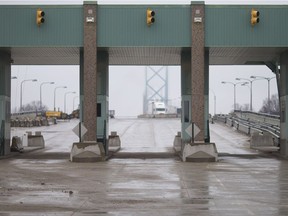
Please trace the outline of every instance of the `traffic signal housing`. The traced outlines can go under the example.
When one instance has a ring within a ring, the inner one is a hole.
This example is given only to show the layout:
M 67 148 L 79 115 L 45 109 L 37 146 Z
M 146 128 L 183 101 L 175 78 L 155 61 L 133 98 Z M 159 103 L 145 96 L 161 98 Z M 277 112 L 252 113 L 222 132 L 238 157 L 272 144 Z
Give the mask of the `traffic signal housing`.
M 254 9 L 251 9 L 251 17 L 250 21 L 252 26 L 253 26 L 261 21 L 260 20 L 259 18 L 260 12 Z
M 43 10 L 39 9 L 37 9 L 36 19 L 36 23 L 40 28 L 40 25 L 44 23 L 45 21 L 45 17 L 44 19 L 45 13 Z
M 154 15 L 155 17 L 155 11 L 151 10 L 152 9 L 147 9 L 146 14 L 146 18 L 147 24 L 148 26 L 152 25 L 155 21 Z

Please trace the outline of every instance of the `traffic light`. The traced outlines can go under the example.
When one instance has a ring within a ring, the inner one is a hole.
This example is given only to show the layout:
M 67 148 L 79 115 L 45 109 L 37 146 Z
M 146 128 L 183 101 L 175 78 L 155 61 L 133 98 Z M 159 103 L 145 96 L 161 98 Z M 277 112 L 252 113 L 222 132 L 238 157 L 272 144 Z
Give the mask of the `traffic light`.
M 154 19 L 155 13 L 153 10 L 149 9 L 147 9 L 146 14 L 147 14 L 146 19 L 148 27 L 149 26 L 155 22 L 155 17 Z
M 260 19 L 259 18 L 260 12 L 254 9 L 252 9 L 251 12 L 251 21 L 250 19 L 251 23 L 252 27 L 253 26 L 258 23 L 259 23 Z
M 39 9 L 37 9 L 36 20 L 37 25 L 40 27 L 40 25 L 44 23 L 45 22 L 44 15 L 45 17 L 45 12 L 43 10 Z

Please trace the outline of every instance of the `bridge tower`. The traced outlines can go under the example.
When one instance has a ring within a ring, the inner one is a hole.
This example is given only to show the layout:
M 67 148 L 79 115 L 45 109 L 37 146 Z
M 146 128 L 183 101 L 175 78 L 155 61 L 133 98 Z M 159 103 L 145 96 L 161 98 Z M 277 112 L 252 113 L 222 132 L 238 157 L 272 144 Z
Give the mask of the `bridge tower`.
M 156 100 L 163 101 L 167 107 L 168 103 L 168 66 L 164 66 L 158 67 L 154 66 L 154 67 L 150 66 L 146 66 L 145 69 L 145 91 L 143 99 L 143 113 L 146 114 L 148 113 L 148 107 L 149 101 Z

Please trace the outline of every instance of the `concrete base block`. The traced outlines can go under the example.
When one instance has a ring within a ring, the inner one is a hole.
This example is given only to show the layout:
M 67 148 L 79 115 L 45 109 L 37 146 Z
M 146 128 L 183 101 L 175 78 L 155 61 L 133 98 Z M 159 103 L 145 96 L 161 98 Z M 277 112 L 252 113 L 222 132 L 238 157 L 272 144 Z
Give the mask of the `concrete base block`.
M 273 141 L 273 137 L 269 134 L 263 134 L 257 133 L 253 133 L 251 137 L 250 144 L 250 146 L 251 148 L 261 146 L 272 146 L 274 145 Z
M 117 147 L 121 148 L 121 142 L 120 138 L 117 134 L 117 132 L 113 131 L 112 131 L 108 138 L 108 146 L 111 147 Z
M 22 141 L 20 138 L 21 137 L 15 136 L 12 138 L 12 142 L 11 149 L 10 147 L 11 152 L 23 152 L 23 148 Z
M 29 135 L 28 133 L 28 147 L 39 147 L 44 148 L 45 146 L 45 142 L 43 136 L 44 135 L 39 134 L 41 135 L 37 134 L 39 135 Z
M 117 132 L 113 131 L 112 131 L 108 138 L 108 142 L 109 152 L 112 152 L 112 154 L 118 152 L 121 148 L 121 142 L 120 138 L 117 134 Z
M 22 145 L 24 146 L 28 146 L 28 136 L 25 132 L 22 137 Z
M 72 149 L 70 155 L 70 161 L 73 162 L 95 162 L 104 161 L 105 159 L 105 152 L 104 147 L 102 143 L 98 143 L 93 141 L 90 142 L 88 141 L 84 142 L 78 143 L 73 143 Z
M 181 132 L 178 132 L 174 139 L 173 145 L 174 149 L 176 152 L 180 152 L 181 150 L 182 141 L 181 138 Z
M 279 147 L 277 147 L 278 143 L 277 142 L 273 137 L 271 134 L 267 134 L 265 133 L 263 134 L 255 132 L 255 133 L 252 134 L 250 141 L 250 148 L 253 149 L 265 151 L 278 151 L 279 149 Z
M 185 162 L 216 162 L 218 159 L 218 154 L 215 143 L 194 143 L 192 144 L 188 143 L 184 145 L 184 146 L 182 154 L 182 160 Z

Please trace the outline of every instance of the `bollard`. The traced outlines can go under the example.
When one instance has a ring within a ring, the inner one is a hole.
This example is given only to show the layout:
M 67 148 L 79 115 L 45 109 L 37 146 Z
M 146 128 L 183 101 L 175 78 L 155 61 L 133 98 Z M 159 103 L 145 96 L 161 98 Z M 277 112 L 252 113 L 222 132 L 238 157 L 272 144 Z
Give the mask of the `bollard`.
M 25 132 L 25 134 L 23 134 L 22 139 L 22 145 L 24 146 L 28 146 L 28 136 Z
M 120 150 L 121 148 L 121 141 L 119 136 L 118 136 L 116 131 L 111 131 L 111 135 L 109 135 L 108 140 L 108 146 L 109 150 L 115 152 Z

